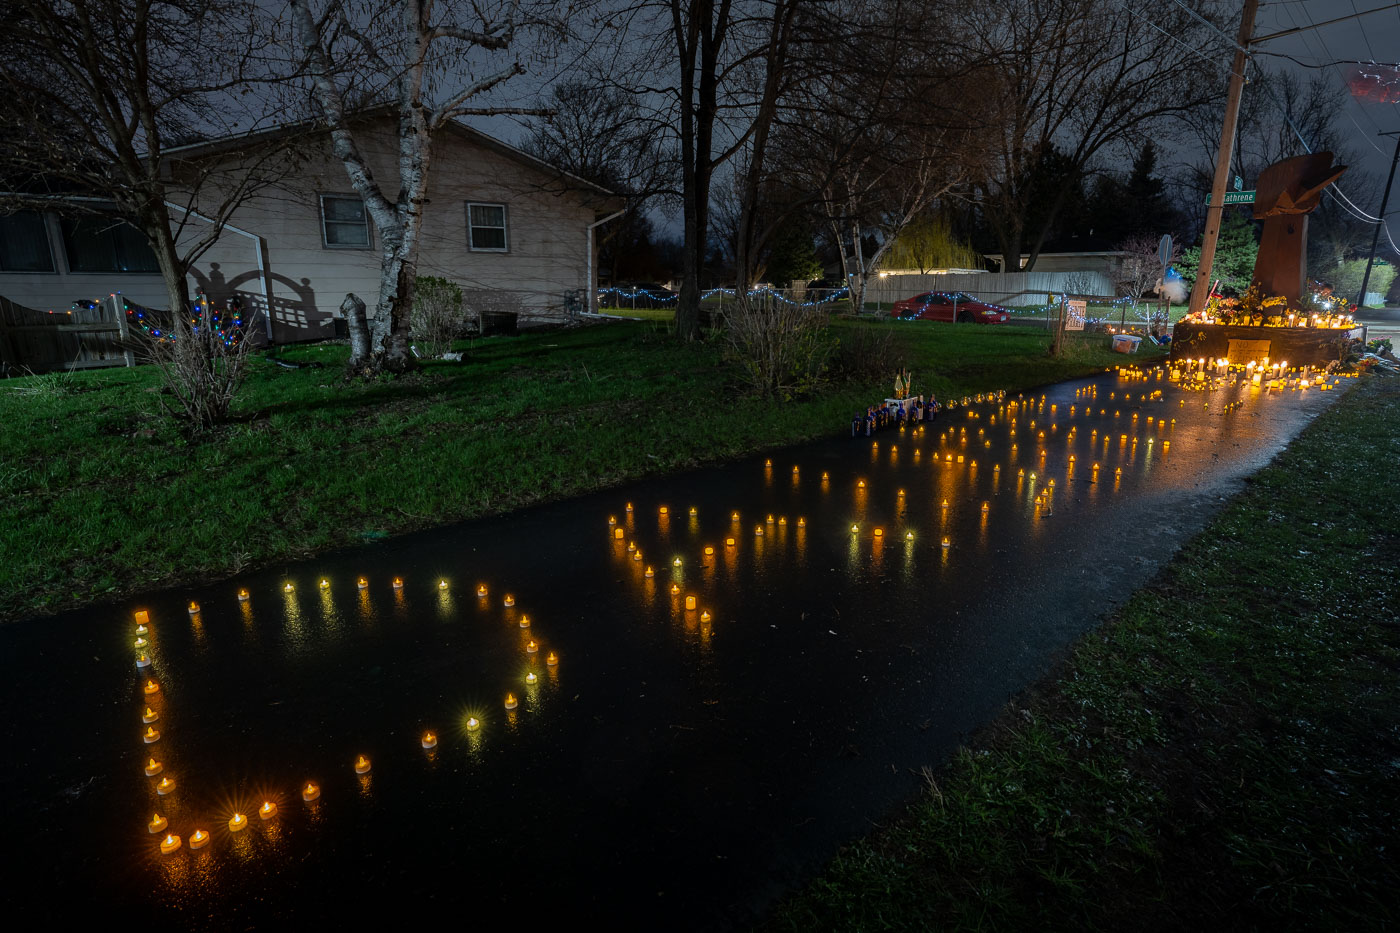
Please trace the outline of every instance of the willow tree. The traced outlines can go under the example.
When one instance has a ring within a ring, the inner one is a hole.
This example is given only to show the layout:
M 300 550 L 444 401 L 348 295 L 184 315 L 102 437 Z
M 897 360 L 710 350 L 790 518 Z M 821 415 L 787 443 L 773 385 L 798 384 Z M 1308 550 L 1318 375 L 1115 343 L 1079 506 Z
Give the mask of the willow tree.
M 555 4 L 520 0 L 387 0 L 365 3 L 343 0 L 289 0 L 293 31 L 318 109 L 329 130 L 333 155 L 344 164 L 351 186 L 363 201 L 380 241 L 380 283 L 373 316 L 366 322 L 351 314 L 351 370 L 370 375 L 379 371 L 402 372 L 415 366 L 410 347 L 410 324 L 424 207 L 428 200 L 432 140 L 446 125 L 462 117 L 541 113 L 540 108 L 512 106 L 493 96 L 508 80 L 525 73 L 533 34 L 559 28 L 552 20 Z M 382 105 L 397 118 L 396 178 L 379 179 L 358 138 L 364 124 L 356 119 L 358 110 L 365 105 Z

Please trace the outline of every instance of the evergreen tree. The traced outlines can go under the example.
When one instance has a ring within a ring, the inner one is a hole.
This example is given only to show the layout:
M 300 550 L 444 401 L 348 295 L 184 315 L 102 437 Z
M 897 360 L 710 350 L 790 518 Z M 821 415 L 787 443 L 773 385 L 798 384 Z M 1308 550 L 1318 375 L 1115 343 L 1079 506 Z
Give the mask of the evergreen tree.
M 795 283 L 805 283 L 821 276 L 822 266 L 816 255 L 813 237 L 802 223 L 789 221 L 774 234 L 766 270 L 768 281 L 779 287 L 788 287 Z
M 1228 294 L 1237 294 L 1247 289 L 1251 281 L 1258 250 L 1254 224 L 1244 211 L 1226 209 L 1217 243 L 1212 273 L 1213 279 L 1219 279 L 1221 292 Z M 1199 243 L 1184 251 L 1180 261 L 1174 266 L 1188 284 L 1193 283 L 1199 266 L 1201 247 Z

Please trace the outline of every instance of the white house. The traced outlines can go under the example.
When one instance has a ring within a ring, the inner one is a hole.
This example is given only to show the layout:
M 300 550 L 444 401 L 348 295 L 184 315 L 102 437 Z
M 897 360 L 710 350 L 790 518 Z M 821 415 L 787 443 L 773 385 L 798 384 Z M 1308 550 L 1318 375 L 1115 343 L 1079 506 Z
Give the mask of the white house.
M 452 279 L 473 297 L 535 317 L 562 317 L 567 293 L 586 302 L 595 292 L 594 228 L 621 208 L 620 199 L 601 187 L 564 173 L 522 151 L 460 123 L 453 123 L 435 138 L 430 165 L 429 201 L 422 222 L 418 273 Z M 357 293 L 373 313 L 378 292 L 380 253 L 374 227 L 323 133 L 302 140 L 284 182 L 239 204 L 219 238 L 190 271 L 190 287 L 221 303 L 237 294 L 251 311 L 270 309 L 274 343 L 329 337 L 347 292 Z M 0 218 L 0 297 L 31 309 L 65 311 L 75 302 L 117 293 L 136 303 L 162 309 L 169 303 L 153 257 L 139 231 L 104 219 L 65 214 L 60 205 L 53 212 L 21 212 Z M 397 189 L 396 119 L 387 113 L 369 116 L 357 132 L 360 146 L 391 201 Z M 238 158 L 250 139 L 232 137 L 169 150 L 170 158 L 187 162 Z M 193 212 L 171 205 L 195 233 L 203 223 L 196 201 Z M 305 127 L 282 127 L 259 135 L 305 133 Z

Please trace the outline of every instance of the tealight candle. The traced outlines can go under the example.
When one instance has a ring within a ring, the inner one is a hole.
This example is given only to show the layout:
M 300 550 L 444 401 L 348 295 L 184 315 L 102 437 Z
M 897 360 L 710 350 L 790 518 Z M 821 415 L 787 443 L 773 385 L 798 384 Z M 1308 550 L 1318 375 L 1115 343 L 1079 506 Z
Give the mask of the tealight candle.
M 163 767 L 162 763 L 151 757 L 144 769 L 145 775 L 149 777 L 154 776 L 162 771 Z
M 503 603 L 505 607 L 513 607 L 515 604 L 515 600 L 512 594 L 506 594 Z
M 734 547 L 736 544 L 736 539 L 732 537 L 728 537 L 724 540 L 727 547 Z
M 508 710 L 513 710 L 517 708 L 518 702 L 512 693 L 507 693 L 504 703 L 504 708 Z
M 189 843 L 191 850 L 197 850 L 207 845 L 210 839 L 210 834 L 202 829 L 198 829 L 190 836 Z
M 167 827 L 168 823 L 167 819 L 156 813 L 148 824 L 148 832 L 152 834 L 162 832 Z
M 200 608 L 198 603 L 194 601 L 189 602 L 188 611 L 191 616 L 200 612 Z
M 160 688 L 158 684 L 149 678 L 143 687 L 143 693 L 147 695 L 151 695 L 159 692 Z
M 237 812 L 228 820 L 228 827 L 231 832 L 238 832 L 243 830 L 248 826 L 248 821 L 245 815 Z
M 240 589 L 237 594 L 238 601 L 248 601 L 250 597 L 249 591 L 246 589 Z M 197 848 L 198 846 L 194 844 L 194 836 L 191 839 L 191 848 Z
M 629 542 L 627 546 L 628 553 L 636 551 L 636 542 Z
M 525 647 L 527 654 L 532 654 L 537 653 L 538 648 L 537 643 L 533 640 L 529 640 Z
M 670 589 L 671 595 L 677 595 L 680 593 L 680 589 L 678 585 L 673 583 Z
M 739 513 L 735 510 L 731 515 L 731 521 L 739 521 L 740 517 Z
M 770 525 L 774 524 L 774 516 L 770 514 L 766 518 L 766 523 Z
M 151 726 L 147 726 L 149 727 L 143 735 L 143 742 L 146 744 L 152 744 L 158 741 L 160 737 L 160 733 Z
M 357 588 L 362 590 L 368 588 L 369 583 L 365 577 L 362 576 L 357 579 Z
M 632 503 L 628 502 L 625 507 L 625 510 L 630 513 L 633 509 Z
M 771 459 L 766 459 L 765 462 L 765 466 L 767 467 L 771 467 L 772 463 Z
M 263 805 L 259 808 L 259 813 L 260 819 L 265 820 L 273 818 L 277 813 L 277 805 L 270 801 L 265 801 Z
M 144 710 L 142 716 L 142 722 L 148 724 L 157 721 L 159 717 L 157 713 L 148 706 Z
M 668 506 L 661 506 L 659 509 L 659 514 L 664 516 L 668 514 Z
M 478 598 L 485 598 L 488 594 L 487 588 L 485 584 L 479 584 L 476 591 Z
M 713 546 L 707 546 L 703 549 L 706 556 L 713 556 L 714 552 Z
M 682 560 L 679 556 L 673 559 L 673 566 L 678 567 L 682 566 Z
M 763 536 L 764 532 L 763 526 L 759 525 L 755 525 L 755 536 Z
M 906 532 L 906 537 L 905 535 L 907 541 L 912 541 L 914 537 L 912 532 Z
M 302 798 L 304 802 L 312 802 L 319 798 L 321 791 L 318 785 L 313 782 L 308 781 L 301 790 Z
M 423 734 L 420 745 L 425 749 L 434 749 L 438 743 L 436 735 L 432 731 L 428 731 Z
M 806 518 L 800 517 L 799 518 L 797 523 L 800 528 L 806 526 L 805 519 Z
M 401 577 L 395 577 L 392 582 L 392 589 L 402 589 L 404 584 Z
M 691 506 L 688 513 L 692 516 L 698 515 L 698 511 L 697 507 Z
M 944 548 L 950 548 L 950 538 L 946 536 L 942 538 L 941 546 Z
M 700 622 L 709 622 L 711 619 L 711 613 L 707 610 L 703 610 L 700 614 Z
M 985 513 L 989 512 L 989 503 L 985 501 L 982 505 L 981 510 L 984 514 Z
M 531 625 L 529 615 L 522 615 L 520 619 L 518 624 L 520 628 L 527 628 Z
M 617 520 L 615 516 L 609 516 L 608 522 L 609 526 L 614 526 L 617 524 Z
M 371 772 L 371 761 L 362 755 L 358 755 L 354 765 L 354 769 L 357 774 L 365 774 Z
M 148 628 L 143 624 L 138 624 L 134 632 L 138 635 L 144 635 L 148 633 Z
M 858 488 L 865 488 L 865 484 L 864 480 L 859 480 L 857 486 L 858 484 Z
M 874 537 L 879 538 L 883 536 L 883 528 L 878 527 L 873 530 Z
M 532 671 L 525 676 L 525 681 L 527 685 L 535 685 L 538 681 L 538 676 Z
M 646 566 L 644 573 L 644 577 L 650 579 L 654 577 L 654 569 L 650 566 Z
M 624 529 L 620 527 L 614 529 L 614 539 L 619 540 L 623 539 L 625 535 Z
M 173 853 L 181 847 L 181 839 L 178 835 L 168 834 L 162 841 L 160 845 L 160 850 L 163 855 L 168 855 Z
M 474 732 L 479 730 L 481 723 L 475 716 L 469 716 L 467 719 L 465 724 L 467 731 Z
M 164 796 L 174 791 L 176 787 L 176 780 L 167 775 L 157 783 L 156 788 L 158 795 Z
M 827 471 L 823 471 L 822 476 L 822 478 L 824 481 L 829 479 L 829 475 Z
M 858 524 L 853 523 L 850 528 L 850 532 L 853 534 L 858 534 L 859 530 Z
M 322 589 L 328 589 L 330 586 L 330 581 L 326 578 L 322 578 L 319 582 L 319 587 Z
M 787 522 L 785 517 L 780 517 L 778 522 L 779 526 L 786 526 Z
M 557 666 L 558 662 L 557 656 L 554 652 L 550 652 L 547 657 L 546 661 L 547 665 L 552 667 Z
M 138 669 L 143 669 L 150 666 L 151 662 L 149 658 L 143 653 L 136 658 L 135 664 Z
M 148 641 L 143 637 L 137 637 L 134 642 L 134 647 L 139 649 L 148 646 Z

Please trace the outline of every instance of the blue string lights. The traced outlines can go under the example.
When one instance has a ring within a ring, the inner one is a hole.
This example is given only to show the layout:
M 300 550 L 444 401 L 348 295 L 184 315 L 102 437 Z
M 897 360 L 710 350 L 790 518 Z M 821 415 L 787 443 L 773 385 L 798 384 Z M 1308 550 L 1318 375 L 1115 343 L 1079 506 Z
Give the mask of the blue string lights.
M 785 296 L 770 287 L 763 286 L 750 289 L 748 293 L 749 297 L 767 295 L 780 302 L 799 307 L 811 307 L 839 300 L 849 294 L 849 287 L 844 286 L 835 290 L 826 297 L 803 302 L 796 301 Z M 599 289 L 598 296 L 600 303 L 609 295 L 628 300 L 642 299 L 662 303 L 678 301 L 679 295 L 675 293 L 657 293 L 644 289 L 629 290 L 618 288 Z M 732 288 L 715 288 L 701 293 L 701 301 L 706 300 L 716 295 L 734 296 L 738 293 Z

